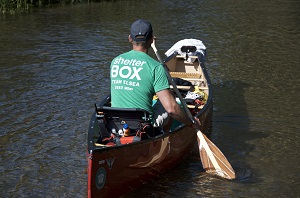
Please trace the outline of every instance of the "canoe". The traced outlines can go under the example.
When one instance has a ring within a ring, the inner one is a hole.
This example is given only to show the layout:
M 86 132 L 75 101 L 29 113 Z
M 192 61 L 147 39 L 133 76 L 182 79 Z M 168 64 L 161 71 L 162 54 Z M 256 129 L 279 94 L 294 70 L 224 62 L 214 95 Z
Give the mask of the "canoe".
M 174 121 L 170 131 L 166 132 L 151 126 L 149 112 L 139 109 L 116 108 L 110 107 L 110 94 L 100 102 L 95 104 L 95 111 L 92 115 L 89 126 L 87 147 L 88 173 L 88 197 L 119 197 L 139 187 L 155 177 L 170 169 L 180 162 L 192 152 L 197 142 L 197 134 L 192 128 L 176 121 Z M 199 47 L 199 40 L 194 40 L 193 43 L 181 41 L 177 43 L 166 53 L 167 57 L 164 61 L 173 80 L 177 85 L 179 91 L 193 116 L 198 117 L 201 123 L 200 130 L 205 134 L 210 133 L 213 106 L 212 97 L 212 90 L 210 80 L 205 66 L 206 50 L 203 44 Z M 123 130 L 125 123 L 129 125 L 130 130 Z M 171 91 L 174 88 L 170 86 Z

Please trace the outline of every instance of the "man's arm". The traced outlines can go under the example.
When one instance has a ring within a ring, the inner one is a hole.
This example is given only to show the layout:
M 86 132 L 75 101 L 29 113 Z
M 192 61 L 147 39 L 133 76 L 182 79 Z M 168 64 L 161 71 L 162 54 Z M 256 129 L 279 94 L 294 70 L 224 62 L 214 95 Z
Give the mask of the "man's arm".
M 165 109 L 172 118 L 178 121 L 187 125 L 189 125 L 193 124 L 192 120 L 188 117 L 184 111 L 176 101 L 174 97 L 169 89 L 165 89 L 156 93 L 160 101 Z

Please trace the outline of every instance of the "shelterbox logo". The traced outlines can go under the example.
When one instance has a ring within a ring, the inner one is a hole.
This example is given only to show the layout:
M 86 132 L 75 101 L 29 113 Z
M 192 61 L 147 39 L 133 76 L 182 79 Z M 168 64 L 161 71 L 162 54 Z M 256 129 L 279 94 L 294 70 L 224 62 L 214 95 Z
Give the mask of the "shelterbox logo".
M 137 80 L 141 80 L 139 73 L 143 68 L 139 67 L 141 68 L 134 67 L 124 66 L 120 68 L 119 65 L 113 65 L 111 69 L 111 77 L 119 77 L 128 79 L 132 79 L 136 78 Z
M 146 63 L 145 61 L 141 61 L 134 59 L 125 59 L 121 57 L 119 57 L 114 60 L 113 65 L 111 69 L 111 77 L 114 78 L 119 76 L 119 77 L 128 79 L 132 79 L 141 80 L 139 73 L 143 68 L 141 67 Z

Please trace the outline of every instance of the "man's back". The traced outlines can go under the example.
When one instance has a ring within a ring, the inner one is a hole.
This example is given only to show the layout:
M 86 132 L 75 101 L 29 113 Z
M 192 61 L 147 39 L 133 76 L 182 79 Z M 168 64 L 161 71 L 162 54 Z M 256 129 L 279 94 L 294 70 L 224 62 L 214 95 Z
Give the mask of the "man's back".
M 110 67 L 111 71 L 110 75 L 111 79 L 111 89 L 112 105 L 113 107 L 136 108 L 141 108 L 153 113 L 152 104 L 152 98 L 155 93 L 162 90 L 169 88 L 169 84 L 162 65 L 148 55 L 146 53 L 134 50 L 128 52 L 120 55 L 113 60 Z

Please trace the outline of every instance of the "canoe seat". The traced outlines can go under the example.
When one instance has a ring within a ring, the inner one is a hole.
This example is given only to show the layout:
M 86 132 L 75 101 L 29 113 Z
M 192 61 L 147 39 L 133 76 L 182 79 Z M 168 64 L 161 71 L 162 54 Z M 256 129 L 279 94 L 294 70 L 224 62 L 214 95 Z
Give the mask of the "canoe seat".
M 103 140 L 113 141 L 116 145 L 128 143 L 150 138 L 156 135 L 156 129 L 154 129 L 150 121 L 150 113 L 145 110 L 137 108 L 119 108 L 107 106 L 103 106 L 95 104 L 96 114 L 97 119 L 100 130 L 100 136 L 97 142 L 103 144 Z M 125 124 L 129 125 L 130 132 L 130 136 L 125 138 L 122 138 L 122 135 L 119 134 L 122 133 Z M 129 138 L 134 135 L 137 138 Z M 113 139 L 111 139 L 112 135 L 115 136 Z
M 181 49 L 182 52 L 188 53 L 192 52 L 196 52 L 197 50 L 196 46 L 182 46 Z
M 138 108 L 120 108 L 105 106 L 99 106 L 96 104 L 95 103 L 95 108 L 97 113 L 97 117 L 104 113 L 108 118 L 116 118 L 121 119 L 123 118 L 134 119 L 142 121 L 149 121 L 150 119 L 150 114 L 148 111 Z

